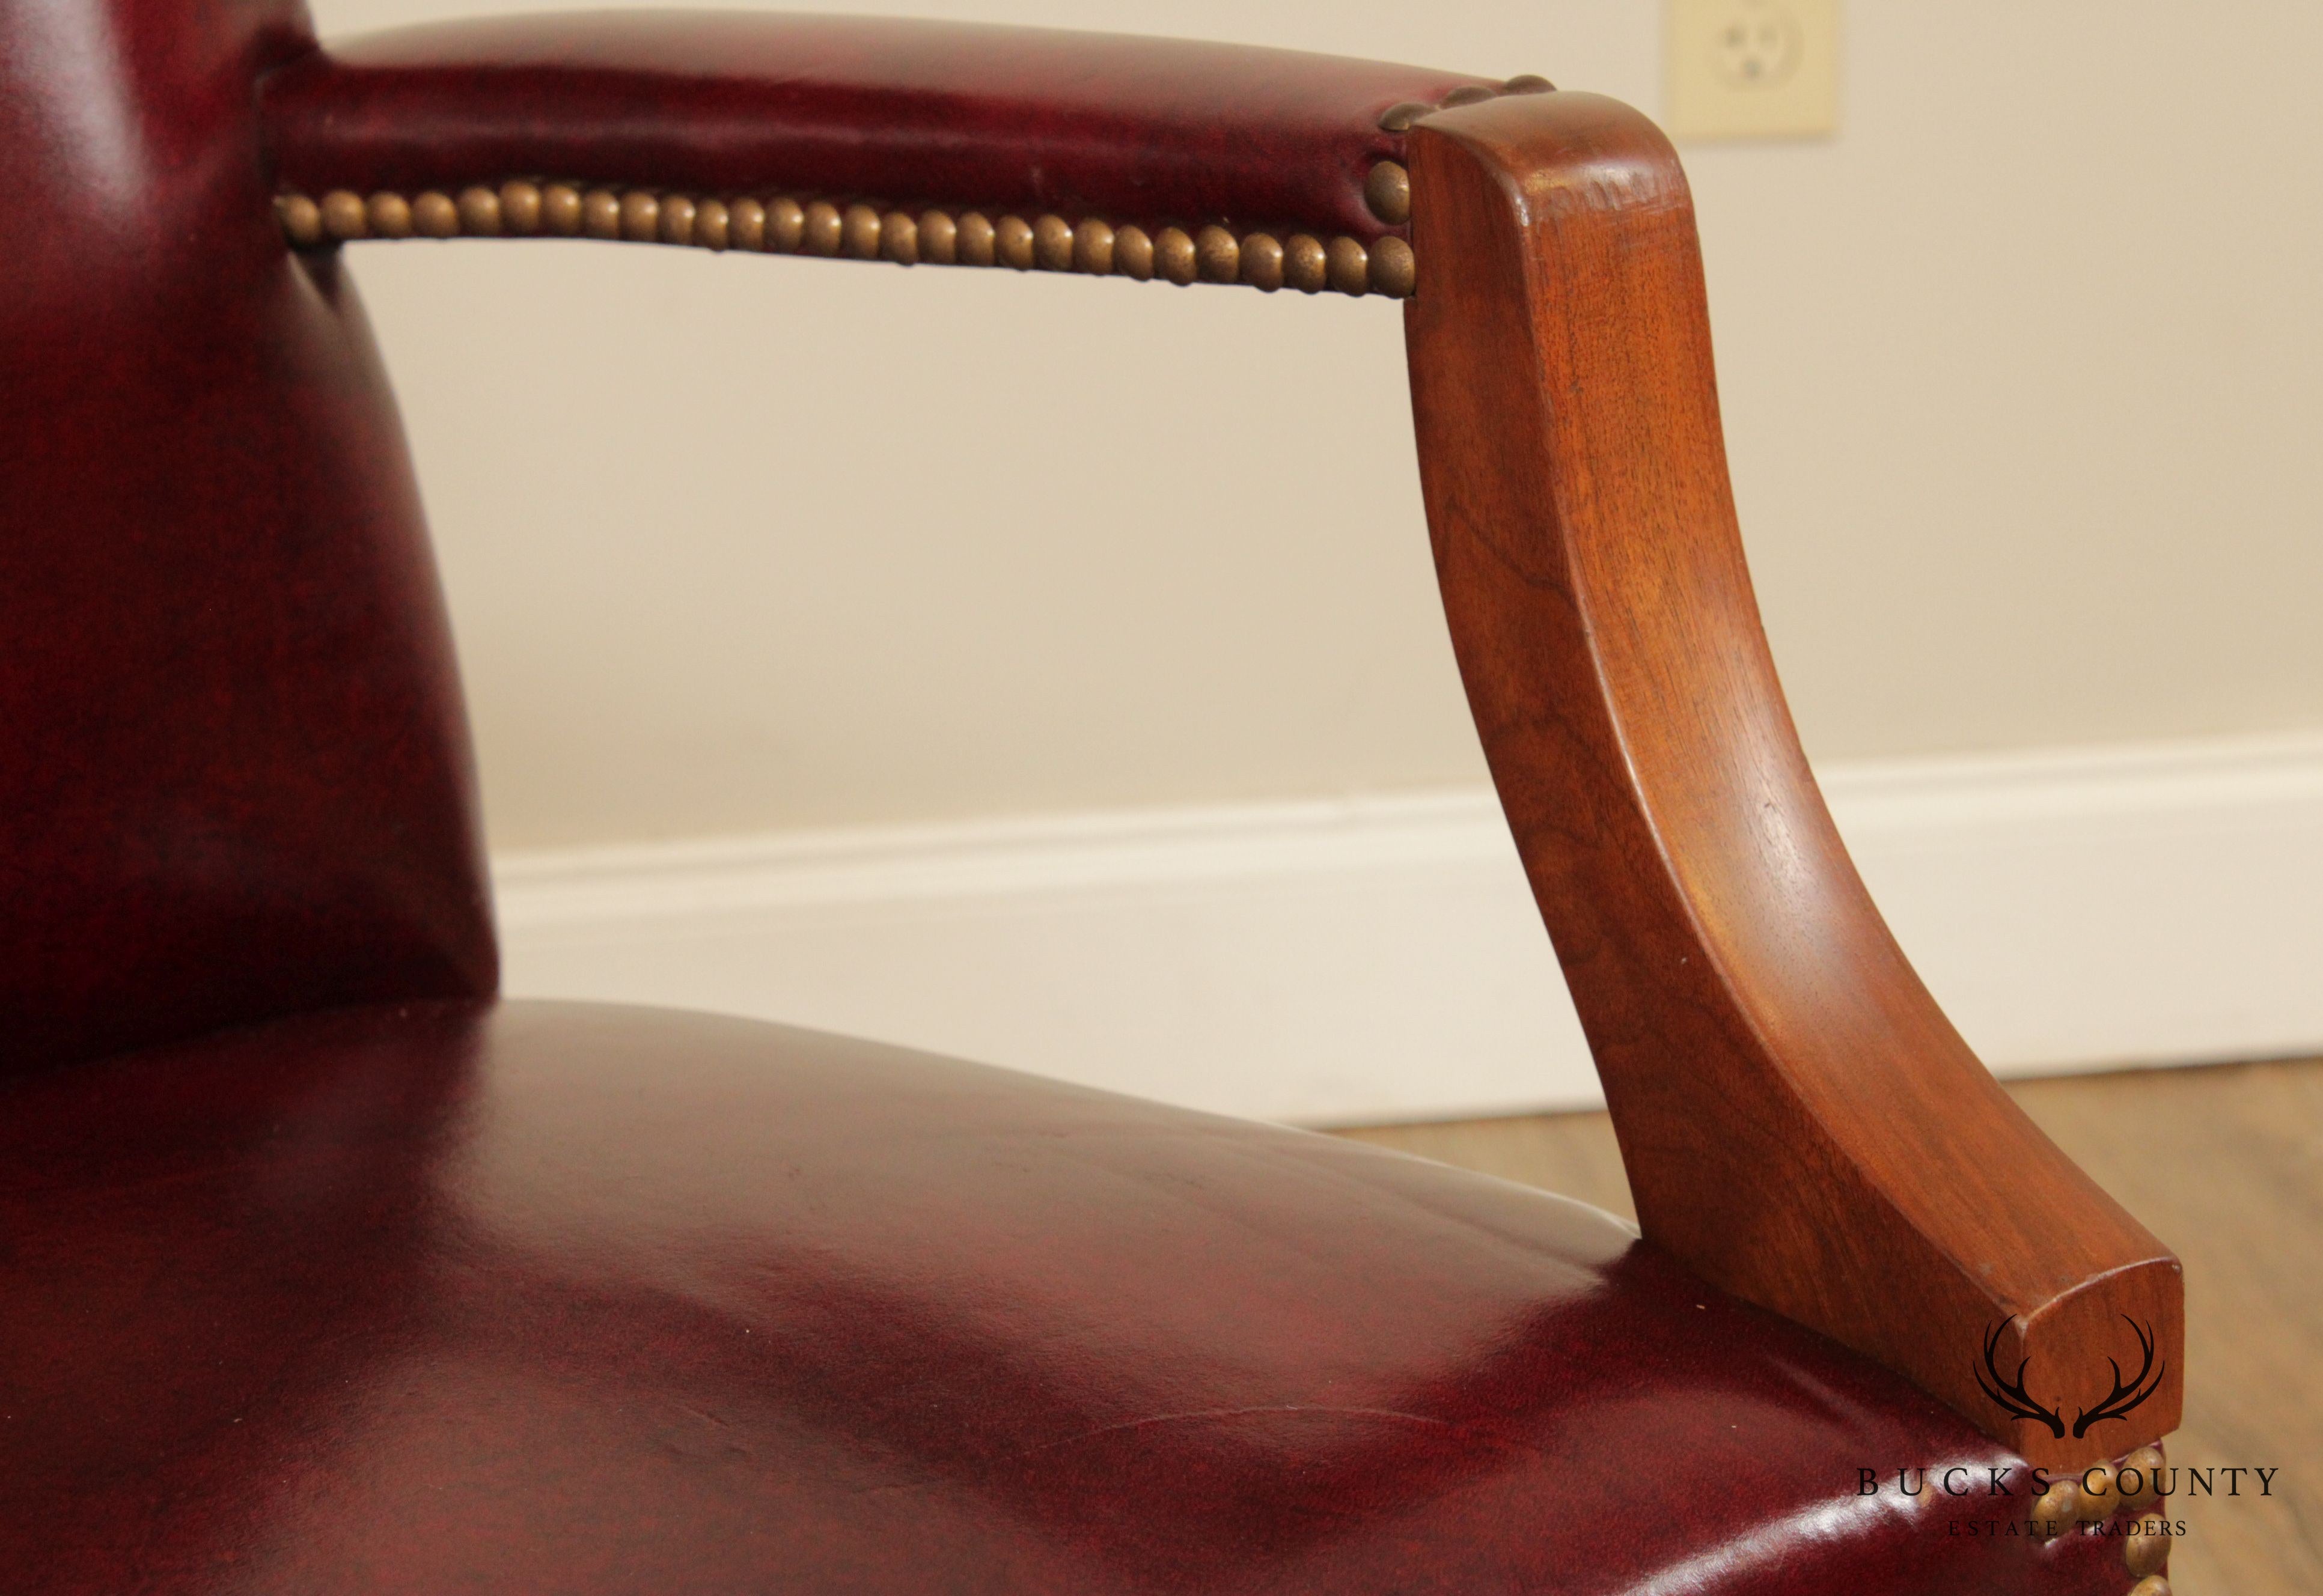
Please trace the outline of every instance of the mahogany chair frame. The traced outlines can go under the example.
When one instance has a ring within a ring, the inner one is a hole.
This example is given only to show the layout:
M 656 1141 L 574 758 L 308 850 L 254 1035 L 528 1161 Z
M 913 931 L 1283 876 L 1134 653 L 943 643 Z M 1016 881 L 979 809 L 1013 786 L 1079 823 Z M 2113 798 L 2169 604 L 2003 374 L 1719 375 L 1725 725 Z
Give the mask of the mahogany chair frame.
M 1850 863 L 1801 751 L 1758 622 L 1728 485 L 1693 207 L 1677 156 L 1647 118 L 1611 100 L 1548 87 L 1287 54 L 1074 35 L 764 15 L 532 19 L 417 30 L 318 53 L 295 5 L 188 7 L 96 0 L 150 78 L 182 79 L 184 108 L 147 135 L 203 154 L 199 190 L 128 222 L 0 153 L 0 182 L 76 221 L 20 268 L 20 304 L 89 302 L 101 344 L 137 315 L 119 285 L 69 287 L 76 226 L 161 262 L 188 238 L 259 273 L 294 273 L 297 338 L 335 341 L 378 383 L 336 248 L 364 238 L 554 235 L 1383 296 L 1403 299 L 1419 462 L 1437 565 L 1459 664 L 1500 794 L 1603 1078 L 1645 1235 L 1717 1285 L 1829 1335 L 1906 1376 L 2034 1463 L 2078 1467 L 2161 1437 L 2181 1416 L 2184 1338 L 2179 1263 L 2000 1093 L 1916 978 Z M 215 884 L 132 917 L 148 988 L 140 1009 L 75 963 L 76 896 L 153 867 L 89 842 L 54 843 L 90 801 L 52 775 L 0 776 L 1 842 L 43 865 L 17 897 L 47 931 L 0 931 L 19 1028 L 0 1065 L 49 1065 L 248 1019 L 366 998 L 490 993 L 494 978 L 464 745 L 424 553 L 394 552 L 418 511 L 408 482 L 336 506 L 377 534 L 379 568 L 396 574 L 361 647 L 409 656 L 418 697 L 284 696 L 280 726 L 332 727 L 308 770 L 223 777 L 191 745 L 167 757 L 168 778 L 230 815 L 356 812 L 344 788 L 309 790 L 342 733 L 386 736 L 388 798 L 429 819 L 388 834 L 346 818 L 298 830 L 269 858 L 328 858 L 344 901 L 331 913 Z M 2149 1340 L 2153 1390 L 2121 1422 L 2082 1432 L 2062 1412 L 2093 1412 L 2132 1333 Z M 391 413 L 279 356 L 344 411 L 336 443 L 397 447 Z M 2062 1396 L 2058 1413 L 2010 1411 L 1990 1383 L 2032 1366 Z M 36 670 L 0 671 L 0 710 L 41 702 Z M 285 479 L 285 504 L 321 503 L 335 478 Z M 94 630 L 39 668 L 102 657 Z M 255 977 L 212 953 L 238 927 Z M 251 655 L 236 682 L 277 681 L 281 662 Z

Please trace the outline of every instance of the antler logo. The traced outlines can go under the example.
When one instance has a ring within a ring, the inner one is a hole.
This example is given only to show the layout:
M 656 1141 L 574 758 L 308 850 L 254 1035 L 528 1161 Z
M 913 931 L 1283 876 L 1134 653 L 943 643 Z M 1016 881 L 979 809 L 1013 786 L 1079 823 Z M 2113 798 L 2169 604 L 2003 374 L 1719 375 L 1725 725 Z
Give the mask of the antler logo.
M 2097 1408 L 2081 1410 L 2072 1429 L 2075 1438 L 2083 1437 L 2090 1426 L 2103 1420 L 2123 1418 L 2157 1391 L 2167 1365 L 2165 1360 L 2158 1369 L 2155 1362 L 2155 1343 L 2150 1328 L 2125 1316 L 2125 1322 L 2130 1324 L 2142 1346 L 2143 1361 L 2138 1373 L 2125 1384 L 2119 1362 L 2107 1358 L 2114 1375 L 2114 1389 Z
M 2150 1327 L 2123 1316 L 2142 1345 L 2143 1360 L 2137 1373 L 2125 1380 L 2119 1361 L 2107 1358 L 2113 1372 L 2113 1390 L 2095 1407 L 2080 1409 L 2070 1431 L 2075 1439 L 2084 1437 L 2094 1424 L 2125 1417 L 2153 1395 L 2159 1388 L 2167 1367 L 2166 1360 L 2156 1367 L 2155 1341 Z M 2011 1416 L 2042 1422 L 2054 1437 L 2062 1438 L 2067 1431 L 2059 1408 L 2043 1406 L 2025 1389 L 2029 1360 L 2021 1360 L 2014 1379 L 2004 1376 L 1997 1366 L 1997 1348 L 2008 1321 L 2003 1320 L 1990 1329 L 1985 1340 L 1982 1364 L 1975 1372 L 1979 1385 L 1989 1399 Z
M 2026 1391 L 2024 1383 L 2030 1359 L 2022 1360 L 2013 1382 L 2000 1374 L 1995 1359 L 1999 1339 L 2009 1321 L 2004 1319 L 1990 1329 L 1986 1337 L 1982 1367 L 1976 1371 L 1979 1382 L 1988 1397 L 2007 1412 L 2018 1417 L 2040 1420 L 2057 1438 L 2063 1438 L 2066 1428 L 2058 1409 L 2039 1405 Z

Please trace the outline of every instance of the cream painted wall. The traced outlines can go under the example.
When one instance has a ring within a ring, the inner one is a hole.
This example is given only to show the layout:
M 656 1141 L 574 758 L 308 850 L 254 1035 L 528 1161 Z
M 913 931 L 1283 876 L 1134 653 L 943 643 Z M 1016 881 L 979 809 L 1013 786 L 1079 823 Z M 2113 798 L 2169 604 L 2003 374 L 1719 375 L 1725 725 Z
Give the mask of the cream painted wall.
M 403 398 L 444 561 L 482 749 L 494 846 L 526 848 L 822 824 L 1454 786 L 1483 779 L 1429 582 L 1392 307 L 1384 303 L 583 244 L 365 246 L 354 258 Z M 2323 65 L 2323 8 L 2300 0 L 2220 7 L 2133 0 L 1857 0 L 1849 7 L 1842 135 L 1828 144 L 1692 149 L 1738 491 L 1770 630 L 1812 752 L 1827 758 L 2323 728 L 2323 128 L 2311 87 Z M 1550 77 L 1656 105 L 1659 8 L 1642 0 L 1498 0 L 1462 5 L 1048 0 L 823 6 L 1204 35 Z M 315 0 L 326 33 L 491 8 L 475 0 Z

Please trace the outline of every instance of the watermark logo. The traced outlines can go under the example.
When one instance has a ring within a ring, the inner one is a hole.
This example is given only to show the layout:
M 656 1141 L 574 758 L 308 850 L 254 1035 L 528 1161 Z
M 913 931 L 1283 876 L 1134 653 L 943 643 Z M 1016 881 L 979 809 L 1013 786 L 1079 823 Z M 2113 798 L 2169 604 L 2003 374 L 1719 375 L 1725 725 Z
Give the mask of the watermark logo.
M 2113 1389 L 2098 1405 L 2078 1410 L 2070 1433 L 2074 1438 L 2084 1438 L 2094 1424 L 2125 1418 L 2158 1391 L 2168 1365 L 2163 1359 L 2157 1367 L 2155 1341 L 2151 1326 L 2123 1316 L 2142 1348 L 2142 1362 L 2136 1373 L 2126 1379 L 2120 1360 L 2107 1357 L 2113 1374 Z M 2020 1360 L 2013 1378 L 2004 1375 L 1997 1362 L 1997 1344 L 2009 1321 L 1997 1323 L 1986 1335 L 1981 1364 L 1974 1371 L 1980 1388 L 1997 1406 L 2015 1417 L 2039 1421 L 2058 1439 L 2068 1434 L 2060 1406 L 2044 1406 L 2026 1389 L 2030 1360 Z
M 1902 1466 L 1883 1470 L 1865 1465 L 1858 1468 L 1858 1496 L 1879 1495 L 1891 1489 L 1902 1498 L 1981 1496 L 1990 1498 L 2043 1498 L 2058 1485 L 2072 1485 L 2094 1500 L 2129 1504 L 2174 1497 L 2244 1497 L 2246 1475 L 2257 1486 L 2254 1495 L 2269 1499 L 2280 1467 L 2155 1464 L 2148 1468 L 2126 1462 L 2119 1465 L 2100 1463 L 2077 1473 L 2021 1464 L 1956 1465 L 1947 1468 Z

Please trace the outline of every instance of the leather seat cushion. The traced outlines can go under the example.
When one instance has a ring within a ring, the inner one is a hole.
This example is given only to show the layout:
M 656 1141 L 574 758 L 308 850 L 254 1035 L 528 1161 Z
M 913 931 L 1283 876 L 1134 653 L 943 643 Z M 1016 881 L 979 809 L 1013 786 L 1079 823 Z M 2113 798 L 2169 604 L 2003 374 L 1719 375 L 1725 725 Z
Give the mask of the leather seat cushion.
M 2022 1518 L 2025 1496 L 1988 1497 L 1982 1470 L 2015 1461 L 1917 1390 L 1811 1334 L 1711 1290 L 1607 1215 L 1532 1190 L 1324 1136 L 1190 1114 L 1003 1071 L 739 1020 L 579 1005 L 454 1004 L 344 1010 L 0 1086 L 0 1533 L 17 1588 L 48 1592 L 2107 1592 L 2129 1585 L 2116 1543 L 1960 1532 Z M 1899 1495 L 1896 1469 L 1976 1468 L 1975 1495 Z

